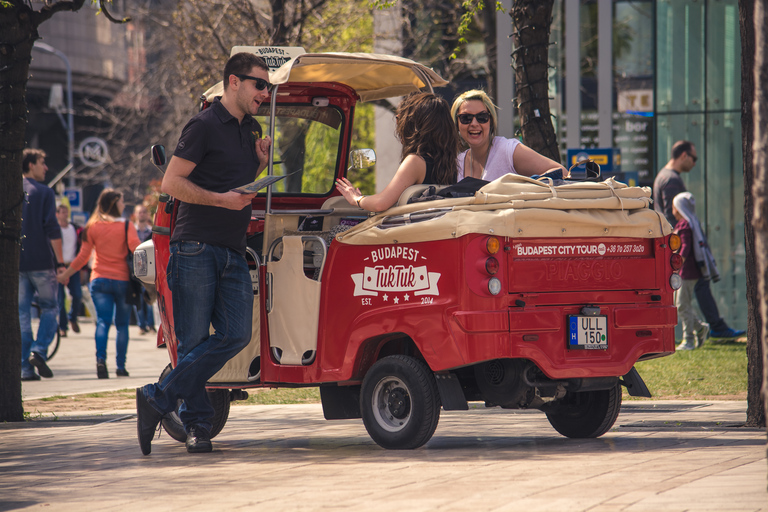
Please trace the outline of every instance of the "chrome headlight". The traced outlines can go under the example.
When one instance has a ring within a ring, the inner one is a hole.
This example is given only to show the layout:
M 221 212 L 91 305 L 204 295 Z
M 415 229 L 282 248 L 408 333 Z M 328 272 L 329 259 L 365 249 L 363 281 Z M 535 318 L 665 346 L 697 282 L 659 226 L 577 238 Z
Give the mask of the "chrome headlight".
M 154 284 L 156 275 L 154 245 L 151 239 L 142 243 L 135 249 L 133 257 L 134 275 L 145 284 Z

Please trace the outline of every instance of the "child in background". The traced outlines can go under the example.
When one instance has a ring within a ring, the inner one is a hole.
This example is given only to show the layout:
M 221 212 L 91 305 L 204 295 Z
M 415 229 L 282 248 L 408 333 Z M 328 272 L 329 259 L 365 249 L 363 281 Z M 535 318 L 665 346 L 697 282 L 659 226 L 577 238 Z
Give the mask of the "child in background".
M 684 260 L 680 273 L 683 283 L 680 289 L 675 292 L 675 301 L 682 324 L 683 340 L 676 350 L 692 350 L 699 347 L 707 338 L 709 334 L 709 325 L 701 321 L 693 307 L 692 302 L 694 295 L 694 286 L 703 275 L 716 281 L 719 277 L 713 258 L 695 212 L 695 201 L 691 193 L 684 192 L 675 196 L 673 200 L 672 212 L 677 222 L 674 230 L 679 234 L 682 243 L 680 253 Z

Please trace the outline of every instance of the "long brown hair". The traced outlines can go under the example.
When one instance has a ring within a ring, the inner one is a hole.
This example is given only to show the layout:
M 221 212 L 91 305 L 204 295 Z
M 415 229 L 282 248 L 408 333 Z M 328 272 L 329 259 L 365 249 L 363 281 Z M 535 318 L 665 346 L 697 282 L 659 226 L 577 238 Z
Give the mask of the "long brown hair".
M 122 193 L 110 188 L 106 188 L 101 193 L 98 198 L 96 206 L 93 213 L 87 222 L 83 232 L 83 238 L 87 240 L 87 233 L 89 228 L 98 221 L 111 222 L 120 217 L 121 213 L 117 205 L 118 201 L 122 198 Z
M 432 160 L 434 167 L 434 174 L 437 184 L 452 184 L 456 182 L 457 174 L 457 159 L 459 144 L 459 139 L 451 117 L 448 103 L 442 98 L 433 93 L 425 92 L 411 93 L 398 106 L 396 114 L 396 134 L 402 145 L 401 160 L 412 153 Z

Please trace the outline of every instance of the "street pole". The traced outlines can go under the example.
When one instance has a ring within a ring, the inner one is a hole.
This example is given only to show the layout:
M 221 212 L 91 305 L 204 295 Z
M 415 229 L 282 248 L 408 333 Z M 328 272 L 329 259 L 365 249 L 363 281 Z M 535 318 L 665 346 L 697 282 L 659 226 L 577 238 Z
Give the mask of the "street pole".
M 33 47 L 35 49 L 58 56 L 64 63 L 66 68 L 67 92 L 67 123 L 61 117 L 60 119 L 68 134 L 68 156 L 69 164 L 65 170 L 58 178 L 73 168 L 74 164 L 74 131 L 73 108 L 72 73 L 69 61 L 65 54 L 48 44 L 39 41 L 35 41 Z M 74 187 L 74 179 L 71 175 L 69 178 L 69 185 Z

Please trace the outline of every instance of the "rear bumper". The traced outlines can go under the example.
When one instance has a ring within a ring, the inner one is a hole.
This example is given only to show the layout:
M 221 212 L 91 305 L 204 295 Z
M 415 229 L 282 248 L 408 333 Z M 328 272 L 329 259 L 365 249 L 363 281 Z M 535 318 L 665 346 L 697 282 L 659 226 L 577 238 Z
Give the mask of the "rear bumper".
M 653 306 L 633 307 L 617 306 L 601 306 L 601 314 L 608 317 L 608 350 L 572 350 L 567 347 L 567 317 L 580 311 L 575 307 L 551 307 L 515 308 L 499 311 L 458 311 L 450 314 L 449 325 L 458 351 L 466 364 L 501 358 L 524 358 L 532 361 L 550 378 L 577 378 L 625 375 L 644 354 L 672 354 L 675 349 L 674 330 L 677 323 L 677 312 L 674 306 Z

